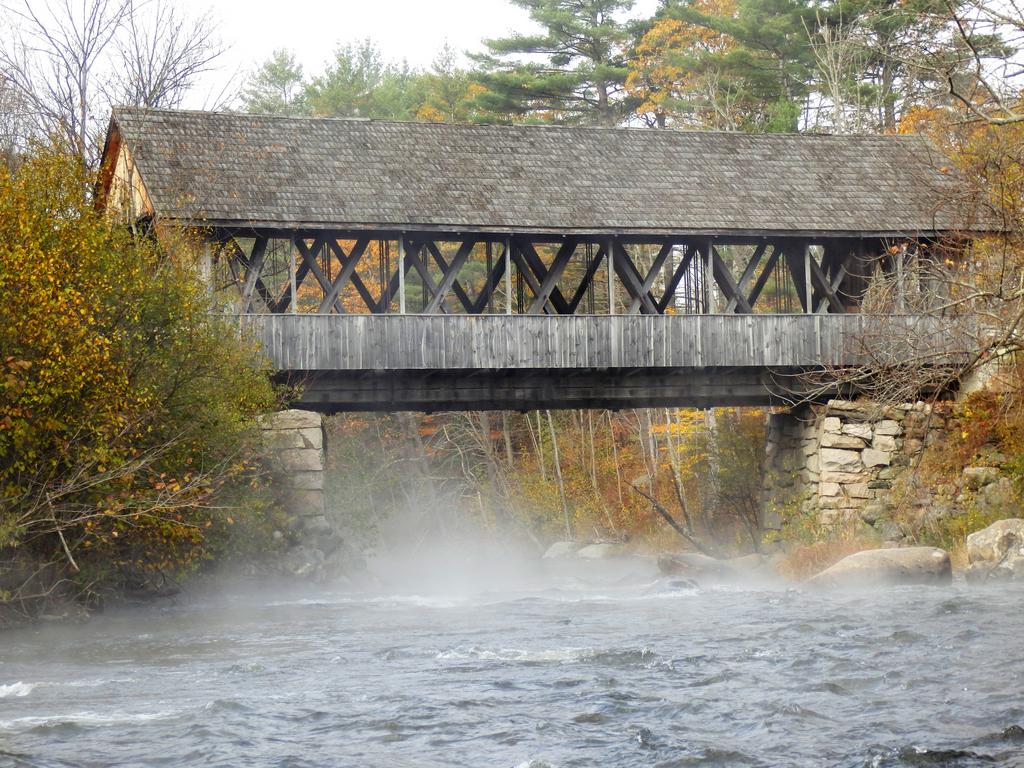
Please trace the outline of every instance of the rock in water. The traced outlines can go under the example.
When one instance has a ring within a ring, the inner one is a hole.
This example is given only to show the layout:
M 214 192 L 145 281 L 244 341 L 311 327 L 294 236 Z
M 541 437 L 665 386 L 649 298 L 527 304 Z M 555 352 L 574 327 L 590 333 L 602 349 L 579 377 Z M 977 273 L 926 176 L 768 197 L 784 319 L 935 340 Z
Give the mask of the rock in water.
M 968 580 L 973 582 L 991 579 L 1006 580 L 1024 580 L 1024 519 L 1012 518 L 997 521 L 986 528 L 967 536 L 967 552 L 970 565 L 966 573 Z
M 942 549 L 930 547 L 908 547 L 868 550 L 849 555 L 824 571 L 811 578 L 807 583 L 819 586 L 867 586 L 909 584 L 951 584 L 952 570 L 949 554 Z
M 605 559 L 619 556 L 623 554 L 621 545 L 611 543 L 601 543 L 587 546 L 580 549 L 576 553 L 578 557 L 586 559 Z
M 685 554 L 663 554 L 658 557 L 658 568 L 664 575 L 682 575 L 701 583 L 734 580 L 737 576 L 736 571 L 727 563 L 705 555 L 696 553 Z
M 307 578 L 317 574 L 325 559 L 324 553 L 315 548 L 300 545 L 289 550 L 282 559 L 282 567 L 287 574 L 299 578 Z
M 576 554 L 580 547 L 578 543 L 571 541 L 560 541 L 552 544 L 546 551 L 543 556 L 544 559 L 553 559 L 570 557 Z

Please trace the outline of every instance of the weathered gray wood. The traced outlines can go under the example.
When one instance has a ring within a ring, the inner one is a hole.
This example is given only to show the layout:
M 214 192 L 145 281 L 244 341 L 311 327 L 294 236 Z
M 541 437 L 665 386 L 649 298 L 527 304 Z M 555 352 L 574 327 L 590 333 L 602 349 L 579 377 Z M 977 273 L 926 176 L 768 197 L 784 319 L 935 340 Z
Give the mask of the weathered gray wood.
M 562 244 L 544 278 L 540 285 L 538 293 L 527 310 L 527 314 L 542 314 L 543 310 L 575 250 L 577 241 L 574 237 Z
M 938 352 L 950 343 L 937 318 L 906 316 L 885 317 L 855 314 L 797 315 L 669 315 L 563 316 L 493 315 L 299 315 L 241 315 L 241 328 L 258 338 L 276 369 L 286 371 L 571 369 L 732 368 L 805 368 L 862 364 L 866 358 L 862 346 L 865 339 L 887 338 L 886 355 L 896 364 L 910 351 L 917 355 L 930 345 Z
M 260 275 L 269 238 L 259 237 L 254 240 L 251 255 L 247 258 L 243 257 L 246 270 L 246 280 L 242 294 L 244 311 L 248 312 L 252 310 L 253 304 L 253 292 L 258 289 L 265 302 L 270 308 L 272 299 L 269 291 L 265 286 Z

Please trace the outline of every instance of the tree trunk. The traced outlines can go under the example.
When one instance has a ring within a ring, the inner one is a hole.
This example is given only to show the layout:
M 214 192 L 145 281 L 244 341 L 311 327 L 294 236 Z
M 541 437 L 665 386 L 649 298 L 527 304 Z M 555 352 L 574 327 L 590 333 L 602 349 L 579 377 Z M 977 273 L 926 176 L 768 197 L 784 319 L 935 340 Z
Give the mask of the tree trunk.
M 566 496 L 561 468 L 557 438 L 550 410 L 546 410 L 547 419 L 552 441 L 554 468 L 558 486 L 564 517 L 566 533 L 566 540 L 573 540 L 573 532 L 569 507 Z

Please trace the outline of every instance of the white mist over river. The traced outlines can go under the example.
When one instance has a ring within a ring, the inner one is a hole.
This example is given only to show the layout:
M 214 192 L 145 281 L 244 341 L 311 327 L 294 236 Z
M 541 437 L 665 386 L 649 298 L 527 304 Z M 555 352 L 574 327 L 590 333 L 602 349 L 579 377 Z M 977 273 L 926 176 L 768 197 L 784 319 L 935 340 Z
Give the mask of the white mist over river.
M 97 616 L 87 624 L 23 629 L 0 635 L 0 765 L 33 766 L 556 766 L 1024 766 L 1024 588 L 904 587 L 866 592 L 811 591 L 779 583 L 694 589 L 660 577 L 648 560 L 632 559 L 571 565 L 509 560 L 492 553 L 493 571 L 460 585 L 411 573 L 387 588 L 361 593 L 295 586 L 287 590 L 229 590 L 168 604 Z

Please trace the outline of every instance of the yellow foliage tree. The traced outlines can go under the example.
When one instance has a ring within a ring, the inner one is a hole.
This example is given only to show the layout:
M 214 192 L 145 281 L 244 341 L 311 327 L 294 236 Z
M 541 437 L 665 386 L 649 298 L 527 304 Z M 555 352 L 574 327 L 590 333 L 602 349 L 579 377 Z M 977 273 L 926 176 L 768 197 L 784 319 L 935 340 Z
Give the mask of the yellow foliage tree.
M 95 586 L 141 584 L 156 574 L 169 576 L 199 563 L 228 523 L 226 514 L 214 511 L 249 468 L 247 442 L 254 416 L 275 401 L 263 361 L 211 308 L 192 264 L 182 263 L 151 239 L 136 238 L 97 212 L 87 194 L 91 181 L 72 158 L 37 148 L 13 171 L 0 172 L 0 550 L 51 564 L 55 575 Z
M 664 128 L 673 123 L 702 127 L 728 128 L 736 127 L 728 105 L 722 103 L 722 94 L 718 92 L 718 73 L 695 65 L 701 54 L 726 52 L 737 44 L 730 36 L 708 28 L 674 19 L 664 18 L 657 21 L 639 42 L 625 84 L 627 91 L 641 102 L 636 111 L 658 127 Z M 693 5 L 698 12 L 720 17 L 735 15 L 735 0 L 697 0 Z

